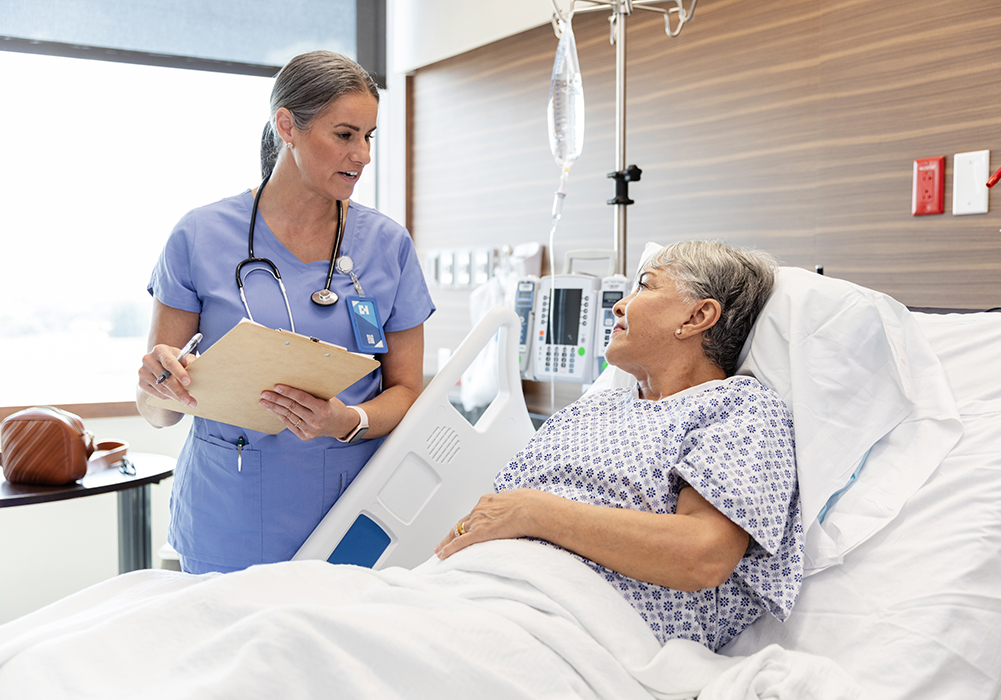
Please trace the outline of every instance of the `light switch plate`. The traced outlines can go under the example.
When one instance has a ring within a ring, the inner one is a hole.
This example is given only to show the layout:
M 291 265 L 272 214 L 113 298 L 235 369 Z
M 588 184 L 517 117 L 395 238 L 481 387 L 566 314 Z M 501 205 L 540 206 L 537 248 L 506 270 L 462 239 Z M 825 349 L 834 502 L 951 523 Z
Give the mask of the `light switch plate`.
M 989 166 L 990 154 L 989 150 L 978 151 L 955 154 L 953 169 L 954 178 L 953 183 L 953 214 L 958 215 L 988 213 L 989 192 L 986 182 L 990 175 Z

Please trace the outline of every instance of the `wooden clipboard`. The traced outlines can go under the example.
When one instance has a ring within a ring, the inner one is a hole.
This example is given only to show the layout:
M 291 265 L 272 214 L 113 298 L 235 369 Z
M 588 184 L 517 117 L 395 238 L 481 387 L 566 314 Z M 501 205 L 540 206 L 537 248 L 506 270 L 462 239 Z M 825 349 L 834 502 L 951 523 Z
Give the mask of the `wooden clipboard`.
M 286 331 L 275 330 L 244 319 L 186 367 L 192 381 L 187 389 L 197 402 L 197 407 L 188 407 L 172 400 L 147 397 L 147 404 L 227 423 L 252 430 L 273 434 L 281 432 L 285 427 L 281 419 L 258 404 L 263 390 L 272 390 L 276 384 L 284 384 L 304 390 L 317 397 L 326 400 L 336 395 L 379 367 L 380 363 L 372 358 L 347 351 L 342 347 Z

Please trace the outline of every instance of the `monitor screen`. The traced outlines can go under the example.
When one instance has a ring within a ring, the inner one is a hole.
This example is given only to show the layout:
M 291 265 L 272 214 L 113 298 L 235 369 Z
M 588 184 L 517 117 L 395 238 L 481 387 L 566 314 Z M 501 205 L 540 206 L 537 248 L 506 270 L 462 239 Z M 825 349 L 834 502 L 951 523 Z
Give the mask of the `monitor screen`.
M 546 344 L 577 346 L 583 289 L 555 289 L 551 306 L 551 323 L 547 324 Z
M 602 294 L 602 308 L 612 308 L 617 302 L 623 298 L 624 294 L 622 291 L 604 291 Z

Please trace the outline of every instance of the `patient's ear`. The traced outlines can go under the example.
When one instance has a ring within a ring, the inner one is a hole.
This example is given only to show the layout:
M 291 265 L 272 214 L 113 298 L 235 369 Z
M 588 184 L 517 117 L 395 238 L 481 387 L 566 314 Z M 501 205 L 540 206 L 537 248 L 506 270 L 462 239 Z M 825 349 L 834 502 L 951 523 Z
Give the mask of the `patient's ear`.
M 703 332 L 714 326 L 719 320 L 721 316 L 721 305 L 716 299 L 705 299 L 698 302 L 688 322 L 683 325 L 679 337 L 683 338 L 692 336 Z

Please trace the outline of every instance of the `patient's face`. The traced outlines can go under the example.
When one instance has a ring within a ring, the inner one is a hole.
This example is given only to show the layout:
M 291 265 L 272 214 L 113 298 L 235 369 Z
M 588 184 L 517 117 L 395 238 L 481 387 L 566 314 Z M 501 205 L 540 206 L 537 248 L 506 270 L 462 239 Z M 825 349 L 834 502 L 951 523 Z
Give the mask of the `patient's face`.
M 663 357 L 674 341 L 675 331 L 691 317 L 693 303 L 685 300 L 679 295 L 675 281 L 666 270 L 646 268 L 640 275 L 637 288 L 633 293 L 616 303 L 614 309 L 617 319 L 606 354 L 606 361 L 630 373 L 637 374 L 634 370 L 647 371 L 653 364 Z

